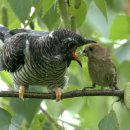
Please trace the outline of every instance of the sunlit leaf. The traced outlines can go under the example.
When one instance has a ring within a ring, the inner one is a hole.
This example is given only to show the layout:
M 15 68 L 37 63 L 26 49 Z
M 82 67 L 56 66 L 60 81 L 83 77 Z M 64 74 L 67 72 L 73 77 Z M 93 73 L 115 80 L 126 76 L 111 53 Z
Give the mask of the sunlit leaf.
M 124 39 L 130 37 L 130 16 L 124 15 L 119 15 L 117 16 L 116 16 L 112 23 L 109 36 L 112 40 Z
M 4 71 L 0 71 L 0 77 L 9 87 L 13 87 L 13 81 L 12 77 L 8 72 Z

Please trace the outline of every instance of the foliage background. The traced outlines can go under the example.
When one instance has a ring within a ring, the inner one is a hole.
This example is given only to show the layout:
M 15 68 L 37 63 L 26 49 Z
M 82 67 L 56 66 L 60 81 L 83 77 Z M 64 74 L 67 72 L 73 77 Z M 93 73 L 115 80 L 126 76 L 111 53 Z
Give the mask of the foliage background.
M 129 41 L 130 33 L 130 0 L 0 0 L 0 23 L 6 26 L 10 29 L 19 28 L 24 27 L 33 29 L 46 31 L 50 31 L 54 30 L 58 28 L 68 28 L 82 35 L 95 40 L 101 44 L 105 46 L 110 50 L 117 68 L 119 80 L 119 88 L 124 89 L 126 83 L 130 81 L 130 45 Z M 119 102 L 113 103 L 116 99 L 115 97 L 84 97 L 80 98 L 76 98 L 64 100 L 58 103 L 54 101 L 50 100 L 31 99 L 27 99 L 23 102 L 16 98 L 0 98 L 0 130 L 5 130 L 61 130 L 56 124 L 57 121 L 61 126 L 64 126 L 64 130 L 130 130 L 130 111 L 126 109 L 124 105 Z M 69 78 L 68 88 L 63 91 L 67 91 L 77 89 L 81 89 L 86 86 L 90 86 L 91 82 L 86 68 L 86 64 L 87 59 L 83 57 L 80 57 L 83 64 L 82 70 L 77 63 L 73 62 L 72 63 L 68 70 L 67 75 Z M 17 88 L 15 88 L 10 75 L 6 72 L 2 71 L 0 73 L 0 88 L 5 90 L 6 89 L 13 90 Z M 30 91 L 44 91 L 44 88 L 36 87 L 30 87 Z M 82 48 L 78 50 L 79 57 L 80 56 Z M 45 111 L 41 112 L 40 105 Z M 0 47 L 2 44 L 0 41 Z M 47 116 L 51 116 L 51 119 Z

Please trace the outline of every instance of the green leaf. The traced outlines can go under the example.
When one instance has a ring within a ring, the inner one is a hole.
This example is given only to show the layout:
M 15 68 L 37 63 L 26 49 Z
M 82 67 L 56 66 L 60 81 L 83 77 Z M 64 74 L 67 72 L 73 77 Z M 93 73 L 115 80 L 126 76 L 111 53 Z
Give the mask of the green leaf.
M 9 87 L 13 87 L 13 80 L 11 76 L 8 72 L 4 71 L 0 71 L 0 77 Z
M 10 126 L 12 116 L 11 115 L 9 112 L 1 108 L 0 109 L 0 129 L 3 130 L 8 130 L 9 128 L 9 124 Z
M 53 5 L 48 11 L 45 15 L 41 20 L 42 20 L 42 25 L 44 23 L 47 27 L 49 30 L 53 30 L 54 28 L 58 28 L 59 26 L 60 21 L 59 14 L 57 12 L 57 8 Z
M 78 28 L 84 21 L 86 17 L 85 17 L 87 13 L 87 5 L 85 1 L 83 0 L 81 2 L 81 4 L 79 8 L 75 10 L 74 15 L 76 20 L 76 24 Z
M 6 26 L 10 28 L 14 28 L 18 27 L 16 28 L 20 27 L 20 21 L 19 20 L 14 13 L 9 4 L 7 1 L 8 0 L 3 0 L 5 1 L 1 1 L 0 6 L 0 23 L 2 23 L 2 7 L 6 7 L 7 11 L 7 16 L 8 26 Z
M 43 4 L 43 8 L 42 10 L 43 14 L 42 12 L 42 18 L 43 18 L 52 6 L 55 2 L 55 0 L 44 0 L 42 4 Z
M 117 118 L 115 113 L 112 109 L 111 112 L 107 115 L 100 121 L 98 126 L 99 128 L 99 130 L 119 130 L 119 126 Z
M 126 107 L 126 108 L 130 110 L 130 82 L 126 83 L 126 85 L 124 91 L 124 103 Z
M 63 111 L 62 102 L 57 103 L 54 99 L 54 101 L 50 100 L 46 100 L 45 102 L 47 106 L 47 112 L 52 116 L 55 118 L 58 118 Z M 55 110 L 54 108 L 55 105 Z
M 129 61 L 125 61 L 121 64 L 119 65 L 118 70 L 118 75 L 119 83 L 118 83 L 120 88 L 124 89 L 124 87 L 126 84 L 126 83 L 130 81 L 130 72 L 129 74 L 130 70 L 130 59 Z
M 37 4 L 35 8 L 35 10 L 31 16 L 28 20 L 28 21 L 24 26 L 25 29 L 33 20 L 39 11 L 41 7 L 43 1 L 41 0 L 37 3 Z
M 8 14 L 7 7 L 3 6 L 2 9 L 2 24 L 7 27 L 8 25 Z
M 8 2 L 16 15 L 22 23 L 26 22 L 24 21 L 28 19 L 31 9 L 32 6 L 35 6 L 36 3 L 40 1 L 38 0 L 18 0 L 20 1 L 14 0 L 8 0 Z
M 13 111 L 14 111 L 15 115 L 13 117 L 13 122 L 14 120 L 13 124 L 15 124 L 19 126 L 19 127 L 23 126 L 21 127 L 26 126 L 28 128 L 30 124 L 31 123 L 33 118 L 34 118 L 35 114 L 38 110 L 41 102 L 43 100 L 39 99 L 40 100 L 36 99 L 26 99 L 23 101 L 22 101 L 19 99 L 14 98 L 16 99 L 11 99 L 10 106 Z
M 63 100 L 62 103 L 62 108 L 63 106 L 64 110 L 68 110 L 71 114 L 71 115 L 75 115 L 75 113 L 78 113 L 82 108 L 85 102 L 86 101 L 81 98 L 75 98 L 68 101 L 69 100 Z M 77 104 L 78 101 L 78 106 Z
M 94 0 L 94 1 L 96 5 L 103 14 L 105 17 L 107 21 L 107 13 L 106 4 L 105 0 Z
M 130 37 L 130 16 L 124 15 L 118 15 L 118 17 L 117 15 L 113 21 L 110 31 L 109 37 L 113 40 L 124 39 Z
M 45 115 L 41 114 L 36 114 L 33 119 L 29 130 L 41 130 L 43 127 L 45 123 Z

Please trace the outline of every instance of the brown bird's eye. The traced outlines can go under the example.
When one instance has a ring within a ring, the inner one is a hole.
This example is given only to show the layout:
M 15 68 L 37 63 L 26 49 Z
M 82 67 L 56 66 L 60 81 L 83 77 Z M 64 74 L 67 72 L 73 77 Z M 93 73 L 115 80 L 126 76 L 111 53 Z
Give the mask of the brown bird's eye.
M 93 51 L 93 48 L 90 47 L 89 50 L 92 51 Z

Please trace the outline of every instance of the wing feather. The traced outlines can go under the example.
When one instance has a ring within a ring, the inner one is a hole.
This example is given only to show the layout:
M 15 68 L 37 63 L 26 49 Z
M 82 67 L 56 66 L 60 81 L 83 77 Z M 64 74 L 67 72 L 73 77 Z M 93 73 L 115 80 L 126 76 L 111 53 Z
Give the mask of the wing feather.
M 4 69 L 11 72 L 15 72 L 20 66 L 24 64 L 24 56 L 25 58 L 24 50 L 26 46 L 26 40 L 27 34 L 25 33 L 20 33 L 15 35 L 14 35 L 11 37 L 5 40 L 5 43 L 2 50 L 1 55 L 1 61 L 3 69 Z

